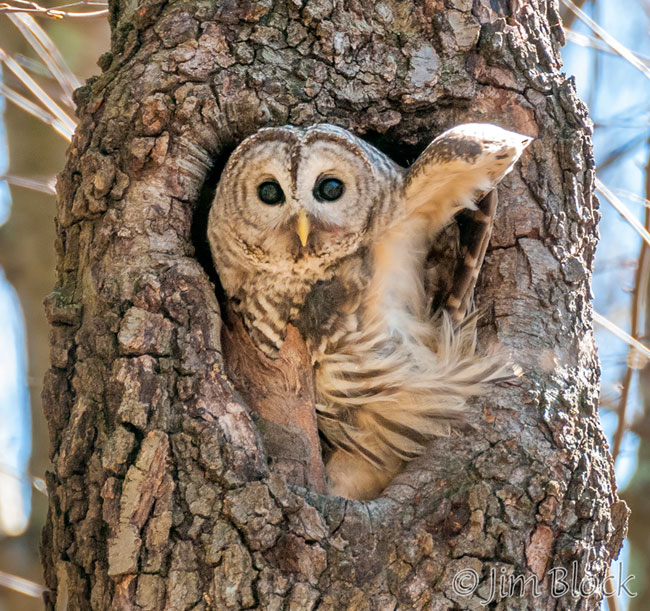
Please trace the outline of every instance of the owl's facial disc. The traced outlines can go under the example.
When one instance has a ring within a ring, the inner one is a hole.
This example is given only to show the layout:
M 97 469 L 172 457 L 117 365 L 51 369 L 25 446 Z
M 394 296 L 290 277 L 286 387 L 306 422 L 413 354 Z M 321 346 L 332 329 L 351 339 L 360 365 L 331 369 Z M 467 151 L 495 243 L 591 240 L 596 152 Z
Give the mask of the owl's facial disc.
M 378 203 L 385 192 L 383 174 L 375 171 L 374 151 L 344 130 L 330 126 L 316 126 L 305 130 L 294 128 L 273 128 L 262 130 L 242 143 L 231 157 L 219 183 L 211 217 L 215 232 L 234 244 L 249 266 L 277 265 L 282 262 L 317 260 L 319 266 L 328 265 L 358 250 L 371 232 Z

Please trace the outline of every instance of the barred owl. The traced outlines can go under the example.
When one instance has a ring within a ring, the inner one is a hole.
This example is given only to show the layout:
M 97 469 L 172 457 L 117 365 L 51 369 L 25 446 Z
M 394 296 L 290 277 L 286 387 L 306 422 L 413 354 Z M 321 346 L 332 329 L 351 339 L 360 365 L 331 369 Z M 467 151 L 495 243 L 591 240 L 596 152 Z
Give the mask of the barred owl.
M 467 286 L 449 300 L 451 313 L 432 313 L 423 286 L 424 262 L 437 234 L 463 209 L 470 209 L 508 173 L 531 139 L 489 124 L 465 124 L 436 137 L 410 168 L 404 169 L 378 150 L 342 128 L 324 124 L 302 129 L 289 126 L 263 129 L 242 142 L 229 159 L 218 184 L 208 221 L 208 237 L 214 262 L 231 307 L 240 316 L 254 344 L 271 359 L 278 353 L 290 323 L 299 329 L 309 349 L 314 370 L 318 427 L 334 450 L 326 466 L 331 494 L 367 500 L 376 497 L 406 462 L 420 455 L 431 437 L 448 434 L 451 422 L 461 417 L 467 398 L 484 390 L 485 385 L 512 375 L 503 358 L 475 355 L 474 326 L 467 321 Z M 480 263 L 468 255 L 470 273 Z

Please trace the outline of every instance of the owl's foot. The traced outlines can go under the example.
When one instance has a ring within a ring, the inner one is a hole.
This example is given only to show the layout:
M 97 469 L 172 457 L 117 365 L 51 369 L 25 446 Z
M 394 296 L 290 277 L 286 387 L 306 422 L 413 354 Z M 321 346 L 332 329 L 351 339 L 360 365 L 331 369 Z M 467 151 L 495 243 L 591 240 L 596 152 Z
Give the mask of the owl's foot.
M 371 500 L 377 498 L 391 480 L 401 469 L 403 463 L 396 458 L 380 470 L 361 457 L 350 454 L 341 450 L 336 450 L 327 463 L 326 469 L 328 478 L 328 491 L 330 495 L 359 500 Z

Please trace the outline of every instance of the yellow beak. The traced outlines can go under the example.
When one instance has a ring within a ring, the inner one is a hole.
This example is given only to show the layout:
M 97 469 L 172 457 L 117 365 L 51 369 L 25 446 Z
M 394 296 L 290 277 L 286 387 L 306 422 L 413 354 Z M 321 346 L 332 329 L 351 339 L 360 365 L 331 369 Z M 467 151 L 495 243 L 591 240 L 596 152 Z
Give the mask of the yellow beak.
M 297 221 L 296 232 L 298 236 L 303 247 L 306 246 L 310 230 L 310 222 L 306 212 L 304 209 L 301 209 L 298 216 Z

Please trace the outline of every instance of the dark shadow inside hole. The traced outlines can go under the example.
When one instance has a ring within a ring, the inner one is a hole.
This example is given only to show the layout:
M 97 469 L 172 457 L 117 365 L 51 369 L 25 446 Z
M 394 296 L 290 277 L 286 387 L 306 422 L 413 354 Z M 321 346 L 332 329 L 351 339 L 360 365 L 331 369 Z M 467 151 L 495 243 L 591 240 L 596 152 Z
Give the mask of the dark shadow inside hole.
M 361 138 L 386 155 L 399 165 L 405 168 L 409 167 L 417 158 L 431 141 L 431 137 L 423 138 L 423 145 L 408 145 L 400 142 L 393 137 L 390 133 L 381 133 L 373 131 L 368 131 Z
M 207 226 L 210 209 L 215 196 L 216 188 L 227 161 L 234 149 L 234 147 L 222 152 L 215 160 L 213 166 L 206 177 L 197 200 L 192 222 L 191 237 L 195 250 L 195 257 L 215 287 L 215 293 L 221 306 L 225 303 L 225 293 L 213 263 L 207 236 Z

